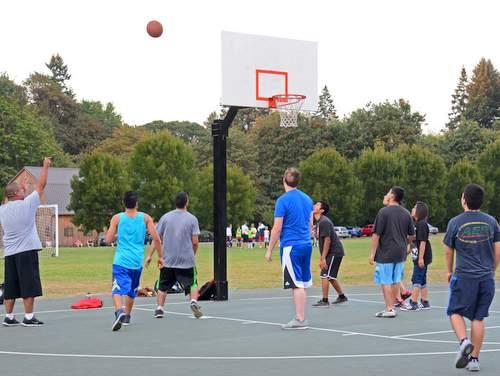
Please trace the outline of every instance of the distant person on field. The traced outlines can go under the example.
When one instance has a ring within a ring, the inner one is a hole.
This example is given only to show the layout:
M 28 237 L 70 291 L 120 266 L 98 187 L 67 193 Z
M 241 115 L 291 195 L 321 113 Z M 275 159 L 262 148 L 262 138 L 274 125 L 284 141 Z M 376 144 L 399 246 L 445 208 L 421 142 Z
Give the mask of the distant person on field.
M 257 234 L 257 230 L 254 224 L 252 222 L 249 232 L 249 241 L 251 249 L 256 247 Z
M 114 257 L 112 269 L 113 282 L 112 287 L 112 296 L 115 309 L 115 320 L 112 326 L 112 331 L 117 331 L 124 325 L 129 325 L 131 321 L 131 314 L 135 298 L 136 298 L 141 276 L 144 257 L 144 246 L 147 230 L 153 238 L 153 247 L 161 252 L 161 247 L 160 240 L 155 228 L 153 220 L 148 214 L 138 211 L 138 193 L 131 191 L 124 193 L 123 203 L 125 207 L 125 211 L 112 217 L 106 237 L 106 243 L 111 244 L 117 234 L 117 245 Z M 124 302 L 126 307 L 122 308 Z
M 276 201 L 273 226 L 269 245 L 266 252 L 265 257 L 268 261 L 272 261 L 272 252 L 279 238 L 280 244 L 280 252 L 284 283 L 284 289 L 292 288 L 295 308 L 295 318 L 282 327 L 284 329 L 306 329 L 309 325 L 305 317 L 305 308 L 307 296 L 306 289 L 313 285 L 310 266 L 312 251 L 312 245 L 310 237 L 313 220 L 313 204 L 311 198 L 297 188 L 300 181 L 300 172 L 294 168 L 288 168 L 283 177 L 283 184 L 285 191 Z
M 41 173 L 35 185 L 35 190 L 27 195 L 28 186 L 25 181 L 21 184 L 15 183 L 8 184 L 5 189 L 6 203 L 0 207 L 0 224 L 3 228 L 4 258 L 4 302 L 6 315 L 2 324 L 8 327 L 21 325 L 31 327 L 44 325 L 34 315 L 34 301 L 36 297 L 42 296 L 42 287 L 40 277 L 38 252 L 43 248 L 36 227 L 36 211 L 40 204 L 40 199 L 46 187 L 48 172 L 52 161 L 45 157 Z M 22 323 L 17 321 L 13 313 L 15 302 L 17 298 L 22 298 L 25 312 Z
M 232 247 L 232 226 L 230 223 L 226 228 L 226 241 L 227 247 Z
M 264 247 L 267 248 L 269 244 L 270 238 L 270 232 L 268 226 L 266 226 L 264 230 Z
M 470 371 L 479 371 L 479 355 L 483 342 L 485 331 L 484 320 L 489 314 L 489 308 L 493 300 L 495 292 L 495 272 L 500 261 L 500 228 L 496 219 L 480 210 L 484 200 L 485 193 L 482 187 L 476 184 L 470 184 L 465 187 L 461 198 L 461 202 L 464 212 L 453 218 L 449 221 L 444 239 L 446 262 L 450 292 L 447 313 L 450 318 L 451 325 L 460 343 L 455 363 L 456 368 L 466 368 Z M 468 339 L 464 317 L 471 321 L 471 339 Z M 456 254 L 455 269 L 453 272 L 453 265 Z
M 249 228 L 246 222 L 242 225 L 242 235 L 243 243 L 248 246 L 249 232 Z
M 375 317 L 384 318 L 391 318 L 396 317 L 396 313 L 393 308 L 393 304 L 399 294 L 399 287 L 403 276 L 404 264 L 406 259 L 409 240 L 414 234 L 414 225 L 409 211 L 402 207 L 401 203 L 404 197 L 404 189 L 394 185 L 383 198 L 384 208 L 380 209 L 375 220 L 369 259 L 369 263 L 372 265 L 376 263 L 374 278 L 375 283 L 381 285 L 385 304 L 385 310 L 377 313 Z
M 242 231 L 241 226 L 239 226 L 236 231 L 236 238 L 237 242 L 236 245 L 241 248 L 242 244 Z
M 412 257 L 414 265 L 412 279 L 413 288 L 411 297 L 408 306 L 401 307 L 402 310 L 415 311 L 422 309 L 427 310 L 431 308 L 428 298 L 427 281 L 427 273 L 428 267 L 432 262 L 432 250 L 429 238 L 429 229 L 427 220 L 428 216 L 428 207 L 423 201 L 417 201 L 412 210 L 412 216 L 415 222 L 416 234 L 415 240 L 412 244 Z M 419 294 L 421 298 L 420 303 L 418 302 Z
M 164 314 L 164 308 L 167 292 L 177 281 L 182 287 L 186 295 L 189 295 L 191 300 L 190 307 L 195 318 L 199 319 L 202 315 L 201 308 L 198 303 L 199 292 L 198 287 L 195 257 L 198 250 L 200 229 L 197 218 L 188 212 L 189 200 L 187 193 L 183 192 L 178 192 L 175 197 L 175 203 L 176 209 L 168 212 L 161 217 L 156 227 L 162 242 L 162 253 L 158 255 L 164 257 L 164 265 L 160 270 L 160 275 L 158 288 L 157 301 L 158 305 L 153 315 L 157 318 L 163 318 Z M 151 249 L 145 262 L 146 267 L 150 264 L 152 254 L 155 250 Z
M 331 303 L 336 304 L 343 303 L 348 301 L 337 278 L 342 260 L 345 254 L 343 246 L 335 231 L 333 222 L 326 216 L 329 211 L 329 206 L 326 202 L 318 201 L 313 208 L 314 217 L 316 221 L 316 233 L 319 240 L 320 262 L 320 276 L 322 284 L 322 298 L 316 303 L 312 307 L 330 307 L 328 295 L 330 283 L 338 294 L 337 299 Z

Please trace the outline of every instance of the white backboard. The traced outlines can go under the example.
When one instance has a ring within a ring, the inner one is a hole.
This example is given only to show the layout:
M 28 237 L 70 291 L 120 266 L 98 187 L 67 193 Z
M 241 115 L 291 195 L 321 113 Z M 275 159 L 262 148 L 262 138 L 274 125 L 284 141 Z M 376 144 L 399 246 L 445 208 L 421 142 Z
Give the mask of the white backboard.
M 280 94 L 301 94 L 307 96 L 302 108 L 303 111 L 316 111 L 318 102 L 317 74 L 317 42 L 305 41 L 222 31 L 222 97 L 221 104 L 227 106 L 269 108 L 269 97 Z

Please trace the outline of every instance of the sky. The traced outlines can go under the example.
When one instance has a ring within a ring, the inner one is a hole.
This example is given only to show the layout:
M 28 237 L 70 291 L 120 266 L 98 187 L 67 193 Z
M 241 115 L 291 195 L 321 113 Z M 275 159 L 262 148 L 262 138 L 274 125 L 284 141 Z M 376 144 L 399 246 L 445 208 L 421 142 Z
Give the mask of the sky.
M 125 122 L 131 125 L 139 125 L 155 120 L 186 120 L 202 123 L 212 111 L 219 110 L 221 84 L 220 34 L 222 30 L 312 41 L 318 41 L 318 88 L 328 85 L 339 115 L 346 115 L 370 102 L 392 101 L 401 98 L 408 99 L 414 110 L 426 115 L 425 133 L 436 133 L 444 127 L 450 107 L 451 95 L 457 84 L 461 67 L 465 67 L 470 74 L 482 56 L 488 58 L 500 70 L 500 53 L 498 20 L 500 2 L 485 0 L 466 1 L 424 0 L 310 0 L 304 1 L 182 0 L 70 0 L 3 0 L 0 12 L 0 70 L 20 84 L 33 71 L 46 72 L 45 64 L 52 54 L 59 53 L 68 65 L 72 77 L 70 83 L 78 98 L 113 103 Z M 145 30 L 147 22 L 153 19 L 160 21 L 165 29 L 161 38 L 149 38 Z

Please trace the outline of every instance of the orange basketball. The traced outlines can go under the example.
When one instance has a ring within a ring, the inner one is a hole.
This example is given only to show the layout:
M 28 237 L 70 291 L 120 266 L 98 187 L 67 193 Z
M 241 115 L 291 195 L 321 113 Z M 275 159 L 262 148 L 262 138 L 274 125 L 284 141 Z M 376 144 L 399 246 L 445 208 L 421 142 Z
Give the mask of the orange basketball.
M 151 20 L 153 21 L 148 22 L 147 26 L 147 30 L 148 34 L 152 37 L 157 38 L 161 36 L 163 31 L 163 28 L 161 23 L 155 20 Z

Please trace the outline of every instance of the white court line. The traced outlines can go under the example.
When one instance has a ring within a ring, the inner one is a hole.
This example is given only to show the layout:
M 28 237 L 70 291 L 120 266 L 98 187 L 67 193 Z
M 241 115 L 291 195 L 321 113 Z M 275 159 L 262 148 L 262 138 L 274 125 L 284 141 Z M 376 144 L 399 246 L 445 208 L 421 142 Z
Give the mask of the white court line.
M 24 352 L 6 351 L 0 351 L 0 355 L 14 355 L 27 356 L 48 357 L 71 358 L 89 358 L 112 359 L 154 360 L 285 360 L 332 359 L 366 358 L 400 357 L 448 355 L 456 354 L 456 351 L 442 352 L 426 352 L 404 353 L 390 353 L 356 354 L 328 355 L 299 355 L 295 356 L 291 355 L 287 356 L 163 356 L 129 355 L 115 355 L 93 354 L 79 354 L 57 353 Z M 500 349 L 487 349 L 480 352 L 483 353 L 489 353 L 500 352 Z
M 309 330 L 342 334 L 351 336 L 354 335 L 394 340 L 417 342 L 434 343 L 457 344 L 457 340 L 436 340 L 428 339 L 408 338 L 402 337 L 368 333 L 326 328 L 316 327 L 309 326 Z M 276 326 L 283 326 L 282 323 L 271 322 L 254 320 L 233 318 L 217 316 L 207 316 L 206 318 L 244 323 L 248 324 L 251 320 L 256 324 Z M 182 316 L 190 316 L 193 314 L 168 311 L 164 311 L 167 314 Z M 500 342 L 484 342 L 483 345 L 500 345 Z M 152 311 L 154 310 L 143 308 L 138 308 L 138 310 L 147 311 Z
M 364 303 L 383 304 L 384 304 L 383 301 L 377 301 L 361 299 L 348 299 L 351 301 Z M 432 308 L 444 309 L 448 308 L 444 306 L 432 305 Z M 490 313 L 500 314 L 500 311 L 493 310 L 489 310 L 489 314 Z M 381 295 L 383 294 L 378 294 Z
M 454 333 L 454 331 L 452 330 L 444 330 L 446 331 L 441 331 L 427 332 L 410 334 L 395 336 L 392 337 L 394 338 L 402 338 L 416 336 L 421 336 L 437 334 Z M 487 329 L 496 329 L 500 328 L 500 326 L 488 326 L 484 328 Z

